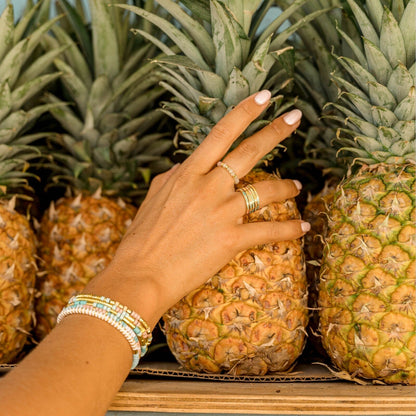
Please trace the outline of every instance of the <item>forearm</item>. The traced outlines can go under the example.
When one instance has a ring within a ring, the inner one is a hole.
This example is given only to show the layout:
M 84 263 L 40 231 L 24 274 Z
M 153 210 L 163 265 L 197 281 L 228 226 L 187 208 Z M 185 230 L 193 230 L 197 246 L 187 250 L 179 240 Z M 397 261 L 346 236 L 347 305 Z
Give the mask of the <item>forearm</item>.
M 0 394 L 1 412 L 3 416 L 60 415 L 104 415 L 112 399 L 119 389 L 127 375 L 132 363 L 132 349 L 121 333 L 106 322 L 96 318 L 83 315 L 72 315 L 64 318 L 43 342 L 8 375 L 0 380 Z M 137 285 L 137 290 L 141 291 L 141 296 L 135 300 L 133 292 L 129 294 L 123 288 L 112 288 L 105 274 L 86 287 L 86 292 L 99 295 L 107 295 L 107 291 L 112 292 L 111 297 L 121 303 L 129 303 L 129 307 L 140 305 L 140 297 L 144 300 L 142 308 L 137 307 L 137 311 L 154 326 L 158 319 L 158 314 L 153 307 L 157 302 L 150 290 L 146 289 L 146 285 Z

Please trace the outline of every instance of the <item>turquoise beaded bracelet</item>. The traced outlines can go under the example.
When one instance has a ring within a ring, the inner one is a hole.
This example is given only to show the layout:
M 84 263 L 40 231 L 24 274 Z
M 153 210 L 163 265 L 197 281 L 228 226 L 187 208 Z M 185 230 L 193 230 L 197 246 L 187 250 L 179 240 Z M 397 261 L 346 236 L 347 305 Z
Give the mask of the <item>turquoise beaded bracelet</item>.
M 135 312 L 117 302 L 103 296 L 102 297 L 84 294 L 80 294 L 71 298 L 58 316 L 57 323 L 60 323 L 65 316 L 76 314 L 81 314 L 95 317 L 103 320 L 119 330 L 129 343 L 133 352 L 133 360 L 131 369 L 134 369 L 138 364 L 140 359 L 147 351 L 147 349 L 152 340 L 152 334 L 151 330 L 145 321 Z

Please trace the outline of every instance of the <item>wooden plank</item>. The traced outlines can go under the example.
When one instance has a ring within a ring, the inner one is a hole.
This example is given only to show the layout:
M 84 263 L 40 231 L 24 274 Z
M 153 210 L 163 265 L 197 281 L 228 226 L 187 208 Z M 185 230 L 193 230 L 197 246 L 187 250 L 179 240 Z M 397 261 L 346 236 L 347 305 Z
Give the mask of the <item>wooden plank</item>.
M 361 386 L 347 382 L 282 383 L 236 383 L 172 380 L 156 380 L 128 380 L 114 399 L 109 410 L 128 411 L 204 413 L 208 414 L 223 413 L 310 415 L 332 415 L 336 414 L 349 415 L 416 415 L 415 388 L 410 386 L 381 386 L 375 385 Z

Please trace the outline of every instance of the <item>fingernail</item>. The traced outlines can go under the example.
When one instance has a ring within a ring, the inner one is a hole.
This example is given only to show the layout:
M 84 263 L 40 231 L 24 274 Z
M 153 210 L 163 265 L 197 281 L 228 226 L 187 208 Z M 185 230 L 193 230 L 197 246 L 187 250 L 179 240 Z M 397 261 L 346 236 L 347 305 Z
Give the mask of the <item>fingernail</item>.
M 269 101 L 271 97 L 271 92 L 268 90 L 263 90 L 259 92 L 258 92 L 255 97 L 254 99 L 257 104 L 259 105 L 263 105 Z
M 294 183 L 298 190 L 301 190 L 302 188 L 302 183 L 299 181 L 295 179 L 296 180 L 293 180 Z
M 308 232 L 311 228 L 311 227 L 310 223 L 306 222 L 302 222 L 301 224 L 301 228 L 303 232 Z
M 296 109 L 295 109 L 286 114 L 283 118 L 286 124 L 290 125 L 294 125 L 296 123 L 300 120 L 302 116 L 302 112 L 300 110 Z

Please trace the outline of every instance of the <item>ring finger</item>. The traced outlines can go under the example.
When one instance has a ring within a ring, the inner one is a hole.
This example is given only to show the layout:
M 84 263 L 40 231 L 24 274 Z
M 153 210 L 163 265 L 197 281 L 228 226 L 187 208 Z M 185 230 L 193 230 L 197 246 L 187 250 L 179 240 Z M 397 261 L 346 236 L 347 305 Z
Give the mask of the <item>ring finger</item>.
M 232 181 L 236 178 L 240 178 L 247 174 L 256 164 L 261 158 L 269 152 L 279 143 L 291 134 L 298 126 L 302 115 L 301 111 L 296 109 L 289 112 L 283 115 L 250 137 L 246 139 L 235 149 L 228 154 L 224 159 L 226 167 L 222 166 L 217 167 L 214 171 L 219 175 L 223 175 L 227 169 Z
M 249 199 L 254 198 L 256 193 L 258 197 L 258 205 L 257 210 L 273 202 L 280 202 L 298 195 L 302 187 L 301 183 L 297 180 L 285 179 L 277 179 L 275 180 L 269 180 L 258 182 L 252 185 L 251 188 L 254 188 L 254 194 L 250 192 L 246 194 Z M 237 207 L 236 215 L 240 218 L 248 212 L 248 205 L 246 201 L 246 197 L 243 192 L 236 191 L 233 196 L 230 202 L 235 210 L 235 207 Z

